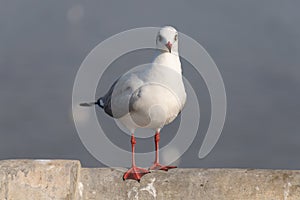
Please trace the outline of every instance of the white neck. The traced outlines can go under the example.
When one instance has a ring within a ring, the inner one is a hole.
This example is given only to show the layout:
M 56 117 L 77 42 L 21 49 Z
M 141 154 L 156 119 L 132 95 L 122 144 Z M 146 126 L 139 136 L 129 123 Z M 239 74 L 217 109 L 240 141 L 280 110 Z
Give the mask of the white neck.
M 164 65 L 164 66 L 172 68 L 172 69 L 181 74 L 182 73 L 181 64 L 179 57 L 177 52 L 171 53 L 164 51 L 158 50 L 157 54 L 154 59 L 153 62 L 154 63 L 156 63 L 160 65 Z

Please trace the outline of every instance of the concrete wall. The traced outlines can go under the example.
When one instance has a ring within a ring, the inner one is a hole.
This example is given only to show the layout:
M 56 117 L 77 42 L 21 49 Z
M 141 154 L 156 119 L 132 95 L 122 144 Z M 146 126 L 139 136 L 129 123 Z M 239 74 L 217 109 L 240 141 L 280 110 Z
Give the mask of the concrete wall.
M 0 162 L 0 200 L 48 200 L 52 199 L 65 200 L 75 200 L 128 199 L 140 200 L 161 199 L 190 199 L 213 200 L 292 200 L 300 200 L 300 171 L 284 170 L 228 169 L 175 169 L 168 172 L 158 171 L 146 175 L 142 178 L 140 183 L 130 180 L 123 182 L 122 175 L 126 169 L 96 168 L 81 168 L 79 161 L 63 160 L 6 160 Z

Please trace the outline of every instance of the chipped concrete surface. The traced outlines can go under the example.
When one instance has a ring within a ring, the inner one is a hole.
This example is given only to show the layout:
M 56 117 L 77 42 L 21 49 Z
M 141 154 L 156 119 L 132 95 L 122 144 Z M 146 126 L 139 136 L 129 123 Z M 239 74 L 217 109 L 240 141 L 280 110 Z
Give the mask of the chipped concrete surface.
M 4 161 L 0 161 L 0 199 L 3 200 L 41 200 L 46 200 L 59 199 L 70 200 L 75 198 L 75 189 L 77 178 L 79 168 L 80 170 L 80 165 L 79 161 L 55 160 L 8 160 Z
M 139 192 L 137 187 L 134 187 L 128 191 L 127 195 L 128 199 L 132 199 L 137 200 L 139 199 L 138 195 L 139 197 Z
M 143 190 L 147 191 L 156 199 L 157 194 L 156 196 L 156 190 L 153 184 L 154 184 L 154 183 L 156 179 L 154 177 L 151 181 L 151 183 L 148 183 L 146 187 L 140 189 L 142 192 Z
M 0 161 L 0 200 L 28 200 L 26 199 L 35 200 L 90 200 L 115 199 L 120 200 L 127 199 L 131 200 L 190 199 L 213 200 L 233 200 L 237 199 L 250 200 L 300 200 L 300 171 L 294 170 L 269 170 L 247 169 L 173 169 L 168 172 L 160 171 L 155 171 L 142 177 L 140 184 L 132 180 L 122 181 L 122 175 L 126 169 L 117 168 L 113 169 L 109 168 L 81 168 L 79 161 L 61 160 L 7 160 L 5 161 Z
M 291 183 L 289 182 L 285 184 L 284 187 L 284 200 L 288 200 L 288 198 L 290 191 Z
M 79 182 L 78 185 L 78 191 L 81 198 L 82 198 L 83 194 L 83 186 L 82 182 Z

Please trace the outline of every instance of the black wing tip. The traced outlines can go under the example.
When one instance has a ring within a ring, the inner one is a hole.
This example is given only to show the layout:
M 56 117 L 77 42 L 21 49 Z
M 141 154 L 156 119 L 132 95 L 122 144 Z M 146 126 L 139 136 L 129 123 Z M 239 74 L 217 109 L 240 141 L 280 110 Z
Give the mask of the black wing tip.
M 103 99 L 102 97 L 98 99 L 96 103 L 98 105 L 100 106 L 98 107 L 104 108 L 104 104 Z
M 96 105 L 97 105 L 102 108 L 104 108 L 105 104 L 104 106 L 103 98 L 99 98 L 96 102 L 92 102 L 88 103 L 84 102 L 86 103 L 81 103 L 78 105 L 85 107 L 90 107 Z

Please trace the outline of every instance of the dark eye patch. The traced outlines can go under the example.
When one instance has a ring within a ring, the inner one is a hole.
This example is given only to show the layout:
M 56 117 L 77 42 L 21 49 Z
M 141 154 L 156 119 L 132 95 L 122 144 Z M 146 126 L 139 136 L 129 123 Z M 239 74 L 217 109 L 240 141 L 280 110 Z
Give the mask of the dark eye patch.
M 158 39 L 161 43 L 162 39 L 162 36 L 160 35 L 158 35 Z
M 178 35 L 175 35 L 174 40 L 177 41 L 178 37 Z

